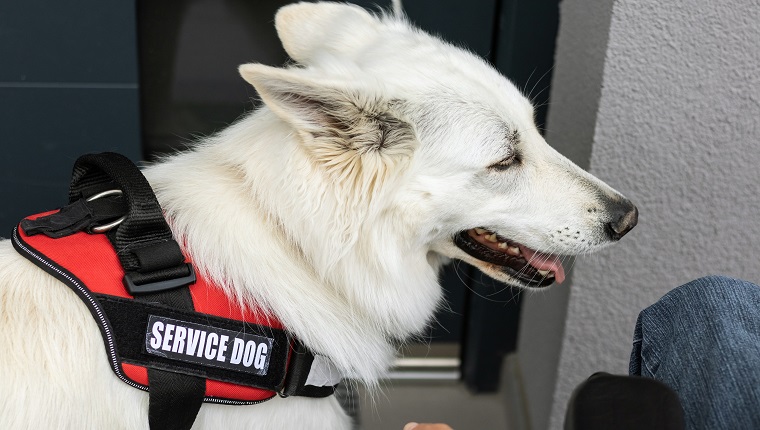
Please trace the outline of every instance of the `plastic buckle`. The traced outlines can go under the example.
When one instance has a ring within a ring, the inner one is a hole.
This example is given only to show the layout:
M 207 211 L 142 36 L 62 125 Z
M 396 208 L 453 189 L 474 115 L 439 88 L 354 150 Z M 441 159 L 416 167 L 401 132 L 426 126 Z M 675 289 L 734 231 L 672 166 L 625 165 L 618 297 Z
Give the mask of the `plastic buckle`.
M 124 285 L 129 293 L 132 295 L 146 294 L 160 292 L 177 288 L 192 284 L 196 282 L 196 275 L 191 263 L 185 263 L 190 273 L 188 276 L 156 282 L 137 285 L 132 280 L 129 273 L 126 273 L 123 279 Z

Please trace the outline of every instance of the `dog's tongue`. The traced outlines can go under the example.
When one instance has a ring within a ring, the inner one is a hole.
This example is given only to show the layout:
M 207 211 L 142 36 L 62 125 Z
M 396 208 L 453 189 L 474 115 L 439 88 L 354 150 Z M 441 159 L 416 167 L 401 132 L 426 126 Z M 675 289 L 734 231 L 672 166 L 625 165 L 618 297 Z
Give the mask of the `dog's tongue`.
M 520 244 L 519 246 L 524 257 L 530 265 L 538 270 L 545 270 L 554 272 L 555 280 L 559 285 L 564 281 L 565 277 L 564 269 L 558 256 L 533 250 Z

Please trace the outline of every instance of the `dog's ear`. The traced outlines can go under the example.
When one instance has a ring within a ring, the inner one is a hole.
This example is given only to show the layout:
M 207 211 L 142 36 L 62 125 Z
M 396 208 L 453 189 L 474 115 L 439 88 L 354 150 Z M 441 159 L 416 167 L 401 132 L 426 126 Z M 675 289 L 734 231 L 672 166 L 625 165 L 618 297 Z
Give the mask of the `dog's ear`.
M 316 82 L 313 78 L 305 76 L 305 71 L 297 69 L 280 69 L 258 64 L 246 64 L 239 67 L 241 76 L 253 85 L 266 105 L 275 113 L 294 127 L 301 135 L 309 153 L 329 170 L 335 172 L 343 179 L 350 174 L 374 175 L 379 169 L 386 171 L 385 167 L 410 158 L 417 141 L 412 127 L 399 116 L 400 101 L 387 101 L 359 90 L 343 90 L 337 82 Z
M 340 127 L 342 119 L 350 115 L 352 108 L 346 93 L 336 89 L 337 85 L 329 85 L 324 82 L 320 83 L 314 82 L 312 78 L 307 78 L 297 69 L 281 69 L 259 64 L 244 64 L 239 67 L 239 72 L 242 77 L 255 88 L 261 98 L 269 108 L 299 131 L 314 134 L 321 134 L 327 129 Z
M 285 6 L 279 9 L 275 17 L 275 26 L 283 46 L 290 57 L 303 64 L 309 64 L 312 58 L 326 52 L 343 56 L 349 56 L 357 50 L 362 48 L 379 34 L 380 22 L 361 7 L 354 5 L 335 3 L 306 3 L 302 2 Z

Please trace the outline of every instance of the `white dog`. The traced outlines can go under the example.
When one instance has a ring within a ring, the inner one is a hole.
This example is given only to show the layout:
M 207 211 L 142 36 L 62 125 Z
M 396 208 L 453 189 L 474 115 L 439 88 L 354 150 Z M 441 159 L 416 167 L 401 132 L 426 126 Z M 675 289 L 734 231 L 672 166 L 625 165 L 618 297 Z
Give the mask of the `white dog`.
M 376 17 L 355 6 L 330 3 L 300 3 L 281 8 L 274 21 L 282 44 L 298 65 L 282 69 L 256 64 L 241 65 L 239 74 L 257 90 L 265 106 L 192 149 L 144 169 L 174 233 L 201 273 L 225 287 L 227 294 L 270 311 L 310 349 L 329 358 L 342 373 L 373 387 L 392 362 L 395 342 L 419 332 L 428 322 L 442 298 L 437 278 L 440 265 L 450 258 L 465 260 L 497 280 L 519 287 L 540 287 L 565 278 L 561 257 L 593 252 L 617 240 L 636 224 L 637 209 L 617 192 L 571 163 L 547 145 L 534 125 L 532 104 L 507 80 L 478 57 L 435 38 L 392 16 Z M 0 245 L 0 428 L 147 429 L 148 394 L 124 384 L 111 372 L 98 329 L 84 304 L 67 288 L 19 255 L 6 239 Z M 254 406 L 202 405 L 194 429 L 349 429 L 350 423 L 333 396 L 325 399 L 279 398 Z

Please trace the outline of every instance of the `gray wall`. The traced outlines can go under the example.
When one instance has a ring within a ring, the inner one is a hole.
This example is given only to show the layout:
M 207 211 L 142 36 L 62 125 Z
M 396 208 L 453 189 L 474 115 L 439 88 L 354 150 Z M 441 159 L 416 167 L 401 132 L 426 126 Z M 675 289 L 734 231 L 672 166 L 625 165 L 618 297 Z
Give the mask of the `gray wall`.
M 610 11 L 608 36 L 599 31 L 585 39 L 580 35 L 568 36 L 569 27 L 602 30 L 605 18 L 585 13 L 593 9 L 585 2 L 566 0 L 563 9 L 549 127 L 555 143 L 565 132 L 574 139 L 594 138 L 589 170 L 637 202 L 641 213 L 639 226 L 616 247 L 577 260 L 570 289 L 550 428 L 561 428 L 568 396 L 576 385 L 595 371 L 626 373 L 633 327 L 638 312 L 674 287 L 705 274 L 720 273 L 760 282 L 760 234 L 758 185 L 760 181 L 760 73 L 760 7 L 756 0 L 676 0 L 671 2 L 618 0 Z M 532 296 L 524 311 L 522 346 L 541 342 L 542 324 L 561 330 L 548 314 L 563 315 L 561 290 Z M 537 415 L 546 409 L 547 381 L 542 381 L 544 391 L 527 395 L 534 430 L 544 428 L 545 418 Z M 529 360 L 551 362 L 554 349 L 548 345 L 536 358 L 524 347 L 520 353 L 526 387 L 531 387 L 530 369 L 541 367 Z M 588 93 L 600 93 L 594 128 L 589 127 Z M 588 58 L 590 78 L 582 73 L 582 64 L 569 65 L 568 54 Z M 594 82 L 601 46 L 605 52 L 602 79 Z M 579 110 L 569 109 L 566 103 L 578 97 Z M 575 142 L 581 146 L 575 153 L 583 164 L 583 142 Z

